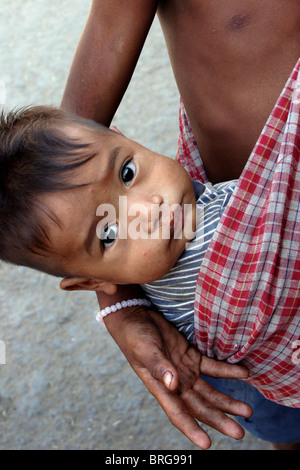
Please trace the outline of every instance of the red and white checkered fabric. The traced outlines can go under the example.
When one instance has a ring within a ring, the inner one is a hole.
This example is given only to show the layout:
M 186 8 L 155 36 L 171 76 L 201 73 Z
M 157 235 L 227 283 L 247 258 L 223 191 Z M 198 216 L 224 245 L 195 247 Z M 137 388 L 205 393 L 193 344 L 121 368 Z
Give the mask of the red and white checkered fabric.
M 197 283 L 195 305 L 195 344 L 204 355 L 233 363 L 241 362 L 249 368 L 251 376 L 247 381 L 253 385 L 268 399 L 290 407 L 300 407 L 300 157 L 300 63 L 299 59 L 262 132 L 241 176 L 231 199 L 220 221 L 200 269 Z M 180 134 L 178 150 L 178 160 L 188 171 L 194 180 L 206 181 L 205 171 L 183 105 L 180 114 Z

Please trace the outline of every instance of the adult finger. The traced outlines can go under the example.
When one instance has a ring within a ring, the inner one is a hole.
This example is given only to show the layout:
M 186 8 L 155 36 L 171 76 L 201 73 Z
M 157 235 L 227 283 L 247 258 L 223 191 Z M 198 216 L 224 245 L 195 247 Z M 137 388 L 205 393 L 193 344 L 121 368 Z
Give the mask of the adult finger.
M 233 419 L 225 414 L 219 406 L 219 403 L 210 397 L 207 399 L 203 396 L 198 394 L 194 391 L 190 391 L 185 393 L 181 396 L 186 408 L 190 414 L 192 416 L 202 423 L 209 426 L 225 435 L 238 440 L 244 437 L 244 431 L 241 425 Z
M 156 399 L 168 417 L 171 423 L 189 439 L 189 440 L 202 449 L 208 449 L 211 445 L 211 441 L 205 430 L 200 426 L 187 409 L 181 397 L 176 393 L 170 392 L 160 383 L 156 381 L 152 381 L 148 384 L 145 382 L 149 391 Z
M 229 396 L 214 389 L 213 386 L 208 383 L 203 379 L 199 378 L 195 383 L 193 388 L 193 392 L 196 392 L 200 400 L 204 400 L 217 410 L 221 411 L 223 413 L 228 413 L 237 416 L 248 418 L 252 415 L 252 408 L 244 402 L 237 400 Z M 201 402 L 201 409 L 203 412 L 203 405 Z M 194 400 L 195 405 L 196 407 L 196 403 Z

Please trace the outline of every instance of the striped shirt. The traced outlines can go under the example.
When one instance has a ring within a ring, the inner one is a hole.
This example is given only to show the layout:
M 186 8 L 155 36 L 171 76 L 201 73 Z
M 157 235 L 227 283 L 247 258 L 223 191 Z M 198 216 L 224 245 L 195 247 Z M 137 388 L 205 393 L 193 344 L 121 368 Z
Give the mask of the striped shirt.
M 199 269 L 218 223 L 236 185 L 236 181 L 231 181 L 214 185 L 208 183 L 205 185 L 199 182 L 193 182 L 197 204 L 197 224 L 195 237 L 191 242 L 187 244 L 186 249 L 171 270 L 163 277 L 151 283 L 142 285 L 142 287 L 151 301 L 164 316 L 168 320 L 173 323 L 176 327 L 187 339 L 190 343 L 194 344 L 194 311 L 195 293 Z

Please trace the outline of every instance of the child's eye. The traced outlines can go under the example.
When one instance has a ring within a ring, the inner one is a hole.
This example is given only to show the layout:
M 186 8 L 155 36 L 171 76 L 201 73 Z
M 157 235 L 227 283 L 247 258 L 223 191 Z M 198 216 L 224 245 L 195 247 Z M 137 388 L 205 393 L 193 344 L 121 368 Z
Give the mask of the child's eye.
M 125 185 L 128 186 L 134 178 L 136 173 L 136 169 L 134 164 L 132 160 L 130 160 L 123 165 L 121 169 L 121 178 Z
M 103 230 L 100 239 L 104 249 L 108 248 L 110 246 L 116 241 L 118 233 L 118 225 L 116 224 L 112 224 L 114 225 L 106 226 Z

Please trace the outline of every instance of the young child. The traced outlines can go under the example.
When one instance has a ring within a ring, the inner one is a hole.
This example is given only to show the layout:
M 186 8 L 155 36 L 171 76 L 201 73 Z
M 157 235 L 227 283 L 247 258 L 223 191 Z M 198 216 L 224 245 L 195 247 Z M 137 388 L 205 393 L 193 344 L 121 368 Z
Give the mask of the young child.
M 184 168 L 176 161 L 148 150 L 118 133 L 95 123 L 54 108 L 33 106 L 1 117 L 1 221 L 1 259 L 10 263 L 27 266 L 65 279 L 60 283 L 63 289 L 74 290 L 79 289 L 100 290 L 113 295 L 118 284 L 141 283 L 149 297 L 185 335 L 193 344 L 193 309 L 197 276 L 201 262 L 222 213 L 229 200 L 235 185 L 234 181 L 213 186 L 192 181 Z

